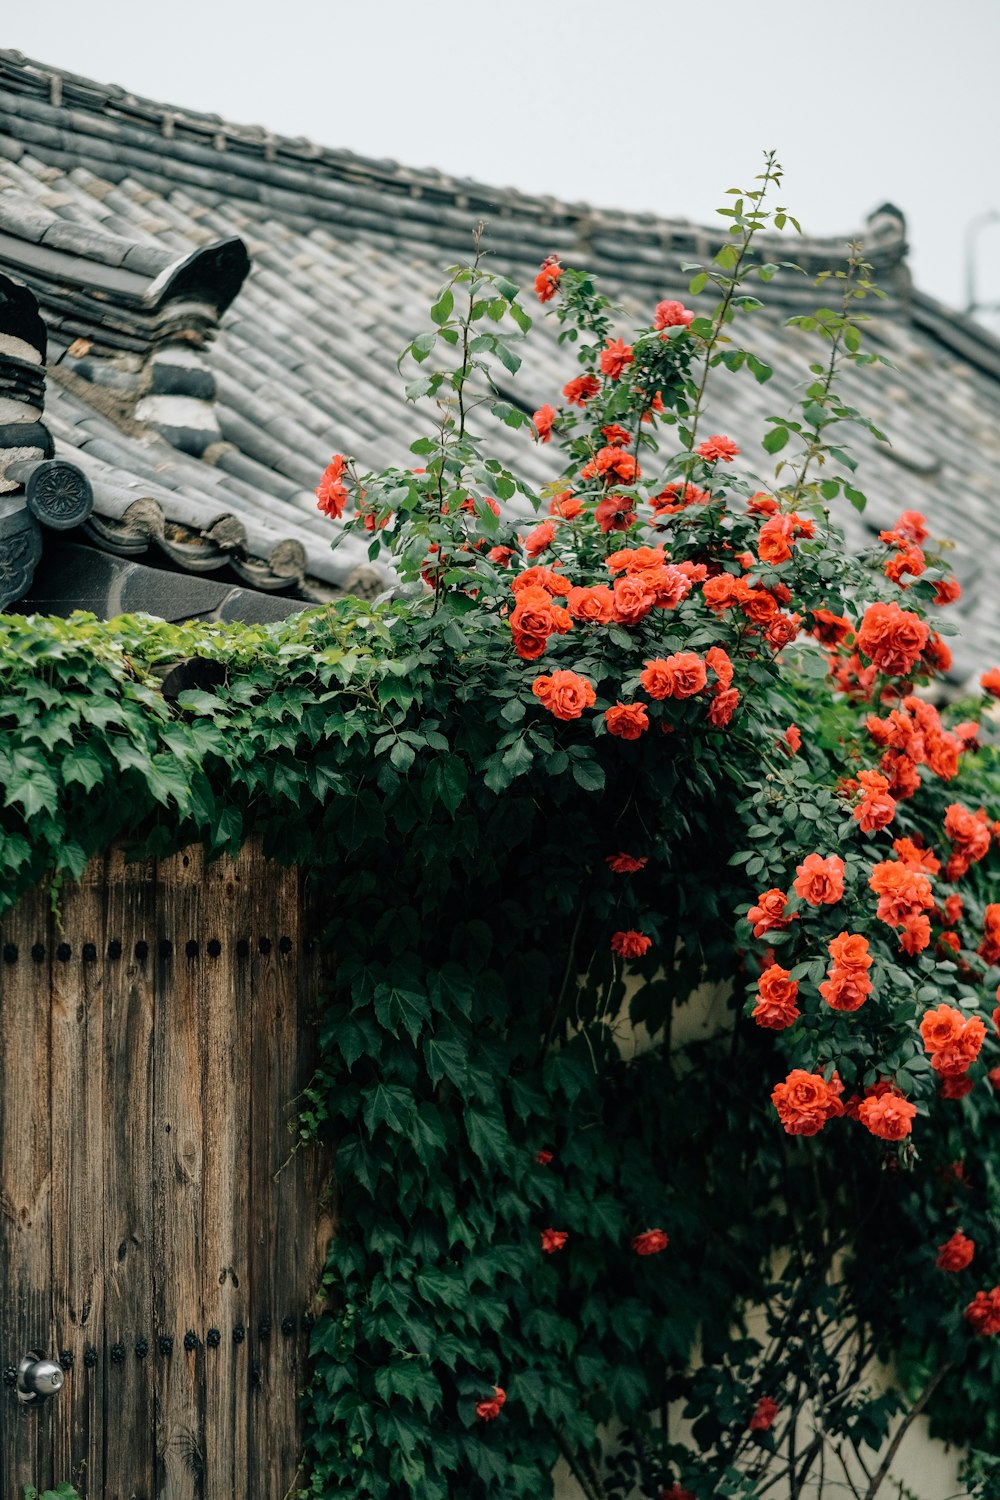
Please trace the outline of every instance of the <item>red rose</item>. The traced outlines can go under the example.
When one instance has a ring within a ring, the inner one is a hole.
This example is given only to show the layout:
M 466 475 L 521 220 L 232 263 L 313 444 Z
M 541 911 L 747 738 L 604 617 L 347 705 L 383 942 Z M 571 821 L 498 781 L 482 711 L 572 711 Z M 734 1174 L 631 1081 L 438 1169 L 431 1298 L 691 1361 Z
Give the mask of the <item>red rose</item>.
M 749 1431 L 766 1432 L 771 1428 L 779 1410 L 778 1404 L 770 1398 L 765 1396 L 759 1399 L 748 1424 Z
M 1000 1332 L 1000 1285 L 988 1291 L 979 1290 L 972 1301 L 966 1308 L 964 1315 L 975 1333 L 982 1336 L 991 1336 Z
M 561 1250 L 565 1245 L 568 1239 L 568 1232 L 548 1228 L 541 1231 L 541 1247 L 544 1252 L 551 1254 Z
M 661 1229 L 657 1228 L 640 1233 L 634 1237 L 631 1243 L 636 1255 L 647 1256 L 659 1253 L 666 1249 L 669 1242 L 667 1234 Z
M 966 1268 L 974 1257 L 975 1242 L 957 1230 L 946 1242 L 939 1247 L 936 1262 L 937 1267 L 948 1272 L 957 1272 Z
M 606 856 L 606 862 L 613 873 L 624 874 L 636 873 L 648 863 L 648 857 L 634 857 L 624 853 Z
M 491 1420 L 497 1417 L 506 1400 L 506 1392 L 497 1385 L 494 1389 L 495 1395 L 491 1399 L 478 1402 L 475 1409 L 477 1420 Z
M 612 952 L 624 958 L 642 957 L 652 945 L 652 939 L 643 933 L 633 930 L 615 932 L 611 939 L 610 946 Z

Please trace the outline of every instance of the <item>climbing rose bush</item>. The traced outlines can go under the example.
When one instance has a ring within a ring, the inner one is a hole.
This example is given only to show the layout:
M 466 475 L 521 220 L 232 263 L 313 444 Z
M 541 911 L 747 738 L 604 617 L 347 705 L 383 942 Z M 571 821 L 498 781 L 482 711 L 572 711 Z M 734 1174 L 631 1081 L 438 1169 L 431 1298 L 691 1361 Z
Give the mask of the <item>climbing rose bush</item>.
M 453 268 L 431 311 L 433 329 L 408 345 L 410 400 L 433 404 L 434 433 L 412 443 L 413 464 L 370 475 L 337 454 L 316 490 L 320 508 L 363 535 L 397 580 L 385 604 L 405 660 L 450 683 L 471 745 L 479 702 L 493 703 L 488 739 L 471 771 L 501 807 L 532 801 L 547 823 L 534 892 L 539 933 L 551 899 L 552 999 L 531 1054 L 526 1016 L 494 1014 L 499 1035 L 519 1023 L 525 1078 L 547 1078 L 554 1057 L 574 1057 L 592 1129 L 608 1130 L 612 1076 L 654 1107 L 642 1081 L 666 1077 L 692 1110 L 696 1155 L 666 1158 L 616 1093 L 623 1148 L 641 1157 L 636 1202 L 665 1227 L 604 1229 L 584 1207 L 595 1189 L 584 1144 L 550 1150 L 563 1122 L 543 1102 L 502 1095 L 511 1119 L 544 1116 L 525 1151 L 552 1183 L 523 1190 L 524 1239 L 546 1309 L 521 1307 L 536 1338 L 557 1318 L 588 1417 L 580 1426 L 563 1408 L 541 1467 L 561 1453 L 586 1496 L 759 1496 L 782 1478 L 801 1487 L 837 1431 L 876 1474 L 854 1492 L 871 1500 L 890 1474 L 869 1456 L 926 1406 L 960 1442 L 972 1435 L 962 1404 L 994 1365 L 1000 1291 L 989 1205 L 998 1185 L 978 1146 L 994 1110 L 1000 905 L 989 900 L 996 785 L 982 698 L 942 710 L 939 685 L 951 666 L 947 610 L 961 592 L 923 515 L 906 508 L 860 557 L 845 550 L 840 508 L 865 505 L 848 439 L 853 426 L 885 439 L 840 393 L 842 375 L 880 362 L 861 343 L 873 286 L 858 247 L 824 282 L 830 307 L 789 321 L 813 342 L 800 408 L 770 417 L 763 433 L 709 431 L 708 378 L 738 371 L 764 385 L 773 371 L 736 332 L 760 303 L 741 289 L 748 276 L 765 286 L 780 269 L 755 253 L 760 230 L 795 224 L 784 210 L 763 207 L 781 175 L 771 158 L 761 178 L 725 210 L 732 231 L 714 263 L 627 323 L 586 272 L 548 257 L 532 292 L 579 368 L 529 416 L 493 385 L 497 366 L 514 375 L 532 320 L 513 283 L 476 263 Z M 462 1493 L 543 1494 L 547 1480 L 519 1478 L 515 1454 L 544 1417 L 530 1348 L 495 1340 L 455 1378 L 472 1422 Z M 702 1300 L 683 1330 L 675 1323 L 679 1281 L 699 1267 L 706 1202 L 740 1202 L 738 1180 L 759 1186 L 726 1234 L 750 1236 L 761 1259 L 748 1281 L 735 1262 L 713 1285 L 726 1314 L 718 1322 Z M 635 1374 L 608 1399 L 587 1381 L 588 1348 L 604 1348 L 586 1298 L 615 1273 L 623 1247 L 645 1280 L 624 1282 Z M 692 1047 L 679 1065 L 670 1039 L 677 1006 L 705 978 L 732 984 L 725 1037 Z M 488 452 L 483 411 L 559 458 L 540 493 Z M 405 695 L 388 700 L 378 753 L 405 775 L 423 741 Z M 896 1350 L 903 1389 L 876 1398 L 864 1380 L 876 1351 Z M 878 1235 L 859 1207 L 872 1192 L 893 1206 L 884 1258 L 860 1256 Z M 444 1494 L 427 1466 L 449 1427 L 442 1417 L 418 1470 L 410 1463 L 407 1494 Z M 619 1044 L 629 1022 L 646 1028 L 651 1049 L 626 1067 Z M 995 1426 L 969 1467 L 969 1483 L 988 1483 Z M 764 1303 L 769 1337 L 753 1340 L 741 1321 L 748 1306 Z M 358 1270 L 334 1255 L 334 1283 L 350 1304 Z M 670 1438 L 672 1411 L 690 1422 L 691 1441 Z M 610 1448 L 589 1418 L 622 1426 Z M 719 1088 L 734 1090 L 731 1110 L 715 1113 Z M 707 1143 L 710 1118 L 731 1164 Z M 1000 667 L 981 686 L 1000 697 Z M 689 1364 L 699 1327 L 704 1363 Z

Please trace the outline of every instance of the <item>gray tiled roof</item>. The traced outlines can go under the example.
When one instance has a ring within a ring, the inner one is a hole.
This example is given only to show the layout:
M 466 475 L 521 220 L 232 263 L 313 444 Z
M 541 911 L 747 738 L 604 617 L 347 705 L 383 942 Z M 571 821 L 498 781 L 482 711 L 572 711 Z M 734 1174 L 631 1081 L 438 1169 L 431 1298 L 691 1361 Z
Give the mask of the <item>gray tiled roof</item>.
M 719 236 L 696 225 L 537 198 L 337 151 L 165 106 L 0 51 L 0 269 L 26 281 L 38 298 L 49 335 L 44 419 L 59 457 L 74 462 L 89 478 L 95 499 L 86 539 L 110 552 L 304 600 L 363 585 L 365 550 L 360 542 L 329 552 L 330 523 L 316 511 L 313 487 L 332 450 L 352 453 L 363 468 L 404 462 L 420 416 L 404 401 L 395 353 L 422 326 L 445 265 L 469 255 L 473 224 L 487 220 L 486 241 L 497 267 L 525 282 L 550 251 L 594 271 L 626 310 L 647 315 L 656 299 L 685 294 L 681 262 L 710 258 Z M 892 438 L 891 449 L 857 438 L 870 510 L 843 518 L 855 543 L 908 507 L 924 510 L 935 533 L 955 538 L 966 639 L 956 658 L 960 674 L 1000 659 L 1000 603 L 989 559 L 1000 555 L 1000 345 L 985 330 L 911 289 L 902 216 L 885 207 L 857 234 L 888 297 L 870 325 L 870 347 L 891 357 L 896 369 L 852 372 L 847 392 Z M 783 320 L 818 298 L 809 278 L 787 273 L 765 291 L 773 310 L 745 323 L 748 339 L 778 373 L 767 386 L 721 372 L 711 393 L 713 424 L 753 449 L 765 415 L 787 411 L 811 356 L 807 340 Z M 528 410 L 557 396 L 574 367 L 547 325 L 526 346 L 524 367 L 511 391 Z M 498 428 L 495 449 L 534 483 L 553 478 L 557 459 L 522 436 Z M 806 240 L 782 245 L 780 253 L 815 272 L 843 261 L 845 240 Z M 247 247 L 251 270 L 240 290 L 233 261 L 235 240 Z

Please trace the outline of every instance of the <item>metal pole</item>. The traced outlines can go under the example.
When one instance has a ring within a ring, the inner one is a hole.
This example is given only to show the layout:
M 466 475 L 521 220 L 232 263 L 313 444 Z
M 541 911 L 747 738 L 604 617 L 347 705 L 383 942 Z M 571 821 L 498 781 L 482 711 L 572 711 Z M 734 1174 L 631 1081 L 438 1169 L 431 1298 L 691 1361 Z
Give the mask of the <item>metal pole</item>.
M 977 216 L 968 223 L 965 233 L 966 313 L 971 316 L 979 309 L 980 305 L 977 300 L 975 284 L 976 276 L 975 253 L 976 242 L 981 231 L 989 225 L 1000 221 L 1000 211 L 993 209 Z

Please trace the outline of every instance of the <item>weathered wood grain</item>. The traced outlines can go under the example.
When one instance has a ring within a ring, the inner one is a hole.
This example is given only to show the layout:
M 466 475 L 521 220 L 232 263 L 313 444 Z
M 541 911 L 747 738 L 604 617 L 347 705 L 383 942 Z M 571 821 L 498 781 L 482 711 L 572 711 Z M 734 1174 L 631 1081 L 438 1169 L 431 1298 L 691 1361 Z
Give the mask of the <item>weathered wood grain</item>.
M 49 1355 L 51 1312 L 51 1169 L 49 999 L 51 938 L 47 899 L 43 892 L 2 920 L 2 941 L 12 962 L 0 962 L 0 1246 L 0 1354 L 4 1367 L 14 1366 L 30 1348 Z M 22 1407 L 6 1383 L 0 1398 L 0 1496 L 20 1497 L 25 1482 L 41 1486 L 52 1481 L 53 1409 Z
M 202 1192 L 204 1235 L 204 1276 L 201 1290 L 203 1329 L 217 1331 L 219 1344 L 205 1352 L 205 1441 L 211 1496 L 217 1500 L 249 1493 L 248 1349 L 245 1335 L 250 1319 L 250 1123 L 249 1100 L 252 1006 L 247 959 L 236 956 L 238 945 L 248 941 L 254 897 L 250 855 L 244 854 L 237 860 L 223 858 L 206 869 L 200 932 L 216 954 L 206 946 L 202 1061 L 206 1124 L 203 1155 Z M 243 1330 L 244 1338 L 234 1341 L 234 1330 Z
M 5 960 L 0 962 L 0 1362 L 13 1364 L 30 1346 L 67 1359 L 67 1387 L 43 1410 L 21 1409 L 10 1389 L 0 1386 L 0 1497 L 16 1500 L 24 1484 L 72 1480 L 88 1500 L 283 1500 L 295 1486 L 301 1451 L 300 1391 L 306 1379 L 307 1319 L 319 1279 L 330 1223 L 318 1210 L 322 1173 L 318 1153 L 295 1151 L 294 1117 L 314 1064 L 310 1030 L 302 1024 L 317 986 L 317 956 L 306 947 L 299 874 L 267 863 L 254 840 L 236 858 L 205 867 L 197 849 L 154 863 L 127 864 L 118 849 L 90 865 L 79 889 L 63 893 L 61 929 L 53 927 L 46 891 L 35 892 L 0 924 Z
M 79 886 L 66 886 L 60 894 L 60 919 L 51 938 L 51 1067 L 52 1249 L 51 1272 L 52 1330 L 48 1348 L 70 1366 L 52 1418 L 54 1478 L 71 1480 L 85 1499 L 104 1496 L 104 1402 L 100 1382 L 86 1378 L 85 1347 L 103 1342 L 104 1226 L 104 968 L 106 960 L 104 933 L 105 859 L 92 859 Z
M 199 982 L 200 954 L 188 957 L 186 943 L 196 941 L 203 874 L 201 849 L 192 849 L 158 862 L 153 1074 L 154 1090 L 153 1197 L 157 1253 L 154 1286 L 156 1424 L 156 1487 L 173 1500 L 193 1500 L 204 1493 L 205 1463 L 203 1348 L 184 1349 L 185 1334 L 198 1332 L 203 1271 L 202 1166 L 204 1131 L 213 1123 L 203 1113 L 201 1056 L 203 1008 Z
M 251 1099 L 251 1201 L 255 1206 L 252 1227 L 252 1325 L 250 1331 L 250 1440 L 252 1481 L 259 1500 L 281 1500 L 293 1483 L 299 1455 L 294 1437 L 296 1391 L 294 1373 L 289 1369 L 280 1326 L 289 1309 L 285 1307 L 287 1280 L 298 1235 L 288 1235 L 286 1226 L 295 1223 L 294 1191 L 288 1191 L 297 1171 L 288 1161 L 294 1141 L 287 1127 L 289 1099 L 296 1089 L 294 1036 L 289 1060 L 289 1029 L 297 1016 L 297 991 L 291 952 L 281 952 L 283 935 L 297 945 L 298 878 L 296 872 L 265 863 L 256 847 L 247 851 L 248 871 L 254 894 L 248 962 L 252 1000 Z
M 107 862 L 105 972 L 104 1209 L 103 1213 L 105 1338 L 93 1340 L 99 1365 L 75 1374 L 103 1396 L 105 1419 L 105 1500 L 154 1500 L 155 1416 L 153 1373 L 155 1354 L 153 1288 L 158 1240 L 163 1230 L 153 1220 L 153 1071 L 155 912 L 155 885 L 153 861 L 128 864 L 118 849 L 110 851 Z M 121 1360 L 111 1359 L 115 1349 L 121 1348 Z M 142 1358 L 136 1353 L 145 1345 L 150 1347 Z

